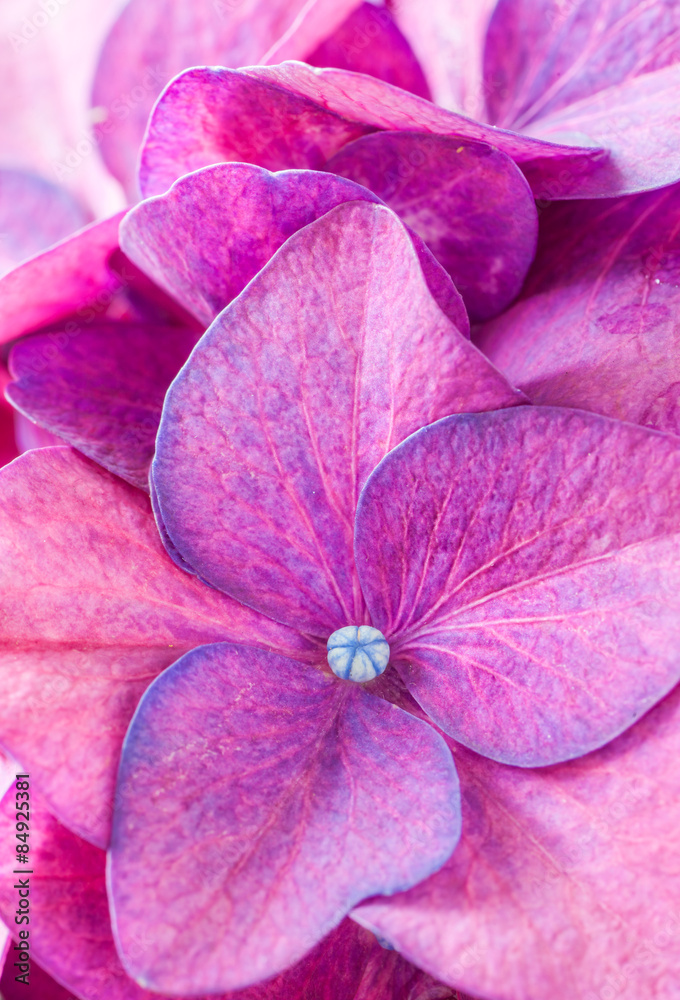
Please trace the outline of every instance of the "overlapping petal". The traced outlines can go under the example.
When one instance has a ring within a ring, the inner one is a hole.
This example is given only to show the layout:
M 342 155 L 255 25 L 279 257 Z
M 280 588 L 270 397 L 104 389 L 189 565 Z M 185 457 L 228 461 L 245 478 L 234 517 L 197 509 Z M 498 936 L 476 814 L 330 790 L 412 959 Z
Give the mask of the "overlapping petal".
M 431 719 L 459 741 L 493 759 L 524 766 L 548 764 L 579 756 L 615 737 L 669 691 L 680 677 L 680 439 L 577 411 L 528 407 L 491 414 L 451 417 L 419 432 L 390 454 L 368 480 L 357 514 L 357 568 L 373 624 L 392 639 L 392 659 L 410 690 Z
M 472 322 L 486 319 L 500 312 L 517 296 L 535 252 L 538 223 L 534 200 L 526 180 L 509 157 L 485 144 L 412 132 L 379 132 L 351 142 L 329 161 L 325 169 L 352 179 L 373 191 L 422 238 L 451 277 L 462 296 Z
M 203 169 L 176 181 L 168 193 L 142 202 L 127 215 L 121 226 L 120 237 L 123 250 L 159 286 L 164 289 L 207 326 L 269 260 L 287 238 L 334 207 L 348 201 L 380 201 L 364 187 L 342 178 L 313 171 L 294 170 L 276 173 L 245 163 L 226 163 Z M 442 310 L 464 335 L 469 335 L 469 320 L 459 293 L 418 236 L 412 238 L 428 287 Z
M 0 343 L 7 343 L 20 336 L 91 306 L 100 301 L 100 312 L 109 305 L 121 282 L 107 265 L 111 254 L 118 248 L 118 228 L 122 213 L 94 224 L 18 267 L 0 281 Z
M 535 403 L 578 407 L 674 433 L 680 433 L 680 359 L 677 313 L 680 303 L 680 184 L 657 192 L 597 203 L 585 202 L 551 207 L 543 213 L 538 256 L 519 303 L 478 331 L 477 343 Z
M 352 203 L 340 206 L 294 235 L 206 333 L 170 390 L 161 423 L 153 472 L 161 519 L 174 546 L 202 578 L 271 617 L 325 638 L 336 628 L 363 619 L 363 601 L 353 567 L 354 510 L 361 487 L 378 461 L 407 434 L 447 413 L 510 406 L 523 401 L 444 316 L 428 292 L 410 238 L 392 212 L 379 205 Z
M 303 60 L 310 65 L 321 67 L 333 67 L 367 74 L 429 100 L 431 95 L 421 67 L 405 38 L 397 26 L 392 13 L 387 7 L 365 2 L 359 5 L 335 31 L 322 41 L 320 45 Z
M 302 58 L 338 27 L 360 0 L 247 0 L 240 2 L 229 0 L 162 0 L 151 4 L 141 0 L 130 0 L 107 38 L 98 66 L 92 99 L 103 116 L 100 147 L 108 168 L 134 197 L 136 160 L 149 113 L 164 85 L 185 68 L 199 64 L 237 67 L 262 62 L 274 45 L 284 46 L 286 54 L 278 58 Z
M 27 414 L 44 428 L 138 488 L 148 489 L 148 474 L 165 393 L 196 342 L 196 332 L 191 328 L 99 320 L 71 337 L 62 332 L 39 334 L 21 341 L 11 349 L 9 364 L 13 381 L 7 389 L 7 397 L 18 410 Z
M 0 742 L 26 767 L 58 816 L 75 831 L 100 846 L 107 845 L 118 756 L 127 725 L 144 690 L 157 674 L 185 652 L 201 643 L 235 639 L 303 657 L 312 655 L 313 647 L 300 636 L 259 616 L 177 569 L 163 550 L 146 496 L 69 450 L 59 448 L 30 452 L 0 472 L 0 580 L 3 596 L 0 656 Z
M 491 121 L 504 127 L 522 128 L 531 121 L 551 115 L 600 91 L 623 84 L 642 75 L 680 61 L 680 10 L 674 0 L 641 3 L 636 0 L 569 0 L 498 0 L 490 20 L 485 49 L 485 81 L 488 91 L 487 103 Z M 617 104 L 614 99 L 609 105 L 613 110 Z
M 444 863 L 457 843 L 460 830 L 458 784 L 450 753 L 442 739 L 430 726 L 387 702 L 294 660 L 234 645 L 216 644 L 192 651 L 161 676 L 142 700 L 124 744 L 110 852 L 110 880 L 116 938 L 129 971 L 152 989 L 190 993 L 242 988 L 289 967 L 330 931 L 359 899 L 378 893 L 390 894 L 421 880 Z M 145 933 L 148 947 L 136 954 L 134 944 Z
M 257 67 L 239 71 L 202 68 L 190 69 L 171 82 L 159 99 L 150 118 L 140 161 L 139 185 L 144 197 L 162 193 L 181 175 L 216 162 L 242 160 L 274 170 L 293 168 L 319 169 L 347 143 L 379 129 L 454 135 L 490 143 L 524 166 L 531 164 L 535 197 L 545 197 L 561 171 L 586 177 L 603 164 L 607 157 L 595 144 L 559 145 L 482 124 L 442 108 L 375 78 L 338 69 L 316 69 L 294 61 L 271 67 Z
M 514 1000 L 518 997 L 616 997 L 622 1000 L 673 996 L 680 973 L 678 950 L 680 869 L 676 831 L 680 822 L 677 761 L 680 750 L 680 688 L 676 690 L 631 729 L 604 748 L 578 760 L 546 769 L 525 771 L 496 764 L 461 748 L 454 753 L 462 787 L 464 824 L 461 844 L 443 870 L 406 894 L 363 904 L 352 915 L 391 941 L 406 956 L 442 979 L 477 996 Z
M 37 1000 L 64 1000 L 76 993 L 91 1000 L 151 1000 L 160 996 L 139 987 L 126 975 L 116 952 L 110 926 L 105 880 L 105 854 L 66 829 L 48 811 L 32 790 L 31 816 L 32 848 L 35 865 L 39 865 L 40 877 L 31 881 L 31 963 L 29 988 L 12 980 L 16 971 L 6 966 L 2 979 L 3 996 L 10 1000 L 20 1000 L 21 995 Z M 403 1000 L 410 990 L 441 1000 L 456 1000 L 456 995 L 402 958 L 397 952 L 384 950 L 372 934 L 347 918 L 294 967 L 260 985 L 214 998 L 218 1000 L 356 1000 L 363 997 L 373 1000 Z M 9 796 L 0 806 L 0 835 L 4 856 L 0 907 L 10 923 L 16 906 L 12 860 L 14 837 L 14 817 Z M 70 989 L 65 989 L 43 972 L 37 960 Z M 146 947 L 147 935 L 137 943 L 141 952 Z

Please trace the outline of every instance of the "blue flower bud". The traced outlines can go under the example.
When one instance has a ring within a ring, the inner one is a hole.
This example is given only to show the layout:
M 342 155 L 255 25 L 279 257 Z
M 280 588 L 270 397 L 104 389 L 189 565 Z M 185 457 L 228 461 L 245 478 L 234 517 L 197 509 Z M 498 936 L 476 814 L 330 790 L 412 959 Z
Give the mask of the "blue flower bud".
M 328 663 L 336 676 L 361 683 L 372 680 L 383 672 L 388 665 L 390 652 L 388 643 L 380 631 L 370 626 L 346 626 L 333 632 L 327 641 Z

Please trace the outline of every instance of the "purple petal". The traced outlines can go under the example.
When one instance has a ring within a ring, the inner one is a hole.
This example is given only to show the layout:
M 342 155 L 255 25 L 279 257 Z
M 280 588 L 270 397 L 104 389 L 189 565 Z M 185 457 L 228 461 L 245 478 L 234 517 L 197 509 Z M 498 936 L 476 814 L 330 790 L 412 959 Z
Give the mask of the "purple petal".
M 680 221 L 680 184 L 661 191 L 601 203 L 586 202 L 552 206 L 543 213 L 537 259 L 519 303 L 479 331 L 477 343 L 535 403 L 579 407 L 680 435 L 680 354 L 677 349 L 677 315 L 680 308 L 680 255 L 676 238 Z
M 385 7 L 381 7 L 369 2 L 365 2 L 356 8 L 336 31 L 322 42 L 304 61 L 310 65 L 320 67 L 333 67 L 367 74 L 429 100 L 431 95 L 422 70 L 407 41 L 395 23 L 392 13 Z
M 121 225 L 120 236 L 122 249 L 156 284 L 163 288 L 204 324 L 209 325 L 228 303 L 239 294 L 289 236 L 342 202 L 355 200 L 378 201 L 376 197 L 357 184 L 317 172 L 296 170 L 275 174 L 247 163 L 224 163 L 198 171 L 178 180 L 166 194 L 141 203 L 128 214 Z
M 18 267 L 0 281 L 0 343 L 7 343 L 26 333 L 55 322 L 69 314 L 84 310 L 100 296 L 102 302 L 111 300 L 121 281 L 107 267 L 108 258 L 118 245 L 118 228 L 122 213 L 109 219 L 94 224 L 35 258 Z
M 378 892 L 390 894 L 416 883 L 445 863 L 459 837 L 458 785 L 449 750 L 434 729 L 385 701 L 291 659 L 234 645 L 219 644 L 192 651 L 159 678 L 142 701 L 126 738 L 119 775 L 110 854 L 110 882 L 117 942 L 130 972 L 153 990 L 190 993 L 242 988 L 289 967 L 330 931 L 357 901 Z M 135 953 L 134 944 L 143 932 L 149 944 L 142 954 Z
M 76 832 L 102 846 L 107 843 L 116 767 L 124 734 L 141 694 L 158 673 L 192 647 L 208 641 L 235 640 L 298 656 L 309 655 L 310 645 L 298 635 L 251 612 L 177 569 L 163 550 L 146 497 L 67 448 L 33 450 L 0 472 L 0 585 L 3 595 L 0 641 L 0 737 L 3 745 L 28 769 L 57 815 Z
M 20 867 L 12 861 L 15 842 L 15 790 L 13 786 L 0 804 L 0 841 L 4 850 L 1 863 L 0 914 L 17 932 L 22 928 L 13 923 L 19 891 L 14 886 L 18 879 L 29 878 L 30 906 L 29 946 L 31 958 L 37 960 L 46 972 L 79 996 L 112 1000 L 152 1000 L 153 995 L 142 989 L 127 976 L 118 958 L 111 933 L 105 882 L 105 854 L 62 826 L 48 811 L 32 786 L 30 790 L 30 869 L 34 875 L 15 874 L 14 869 Z M 54 984 L 52 993 L 32 994 L 39 998 L 71 996 Z M 32 962 L 29 976 L 31 987 L 43 977 Z M 31 996 L 30 990 L 24 988 L 24 995 Z
M 444 980 L 482 997 L 616 998 L 622 1000 L 672 996 L 680 975 L 678 948 L 678 829 L 680 818 L 677 763 L 680 752 L 680 688 L 612 744 L 584 758 L 541 771 L 524 771 L 495 764 L 462 749 L 455 754 L 463 792 L 463 839 L 449 862 L 439 873 L 405 894 L 363 904 L 352 915 L 388 939 L 412 960 Z
M 150 4 L 144 0 L 130 0 L 104 44 L 95 79 L 93 100 L 105 118 L 99 128 L 99 145 L 107 167 L 124 185 L 131 196 L 135 195 L 135 171 L 138 153 L 150 111 L 165 84 L 187 67 L 202 64 L 238 67 L 262 62 L 274 45 L 285 40 L 289 53 L 285 58 L 301 59 L 339 25 L 357 4 L 357 0 L 263 0 L 244 4 L 230 0 L 162 0 Z
M 577 411 L 528 407 L 491 414 L 451 417 L 419 432 L 384 459 L 367 484 L 357 512 L 357 566 L 372 622 L 390 641 L 393 659 L 412 694 L 436 724 L 462 743 L 493 759 L 522 766 L 539 766 L 581 755 L 617 736 L 680 680 L 680 505 L 680 439 Z
M 4 1000 L 67 1000 L 74 992 L 86 997 L 110 1000 L 164 1000 L 159 995 L 142 989 L 125 973 L 116 952 L 110 926 L 105 880 L 105 854 L 60 825 L 31 791 L 31 842 L 33 869 L 41 875 L 31 881 L 30 975 L 29 986 L 13 981 L 17 970 L 7 963 L 0 984 Z M 455 995 L 394 952 L 383 949 L 374 935 L 347 918 L 296 965 L 267 983 L 212 1000 L 350 1000 L 360 995 L 375 1000 L 404 1000 L 410 990 L 422 998 L 422 991 L 436 991 L 437 1000 L 444 1000 Z M 15 818 L 12 798 L 7 797 L 0 808 L 0 836 L 4 853 L 3 885 L 0 889 L 0 908 L 12 925 L 16 905 L 15 874 L 11 863 L 15 837 Z M 68 989 L 58 984 L 36 962 L 37 957 Z M 138 945 L 144 947 L 146 937 Z
M 577 0 L 567 3 L 562 0 L 498 0 L 489 25 L 484 59 L 487 100 L 491 121 L 504 127 L 523 128 L 530 122 L 550 115 L 595 94 L 680 60 L 680 16 L 676 4 L 671 2 L 641 3 L 637 0 Z M 609 106 L 612 110 L 616 103 L 610 100 Z
M 175 547 L 202 578 L 269 616 L 325 638 L 337 628 L 363 619 L 363 600 L 355 577 L 352 551 L 355 505 L 360 489 L 375 465 L 392 447 L 423 424 L 447 413 L 495 408 L 523 401 L 445 317 L 428 292 L 409 235 L 386 207 L 358 202 L 339 206 L 292 237 L 206 333 L 168 393 L 159 434 L 153 472 L 161 518 Z
M 148 490 L 148 474 L 165 393 L 198 339 L 191 329 L 144 324 L 100 321 L 70 337 L 63 331 L 35 335 L 19 342 L 11 350 L 9 361 L 13 380 L 6 392 L 7 397 L 18 410 L 104 467 L 139 488 Z
M 24 260 L 84 226 L 89 219 L 81 206 L 64 190 L 36 176 L 16 170 L 0 169 L 0 275 L 4 274 Z
M 324 168 L 362 184 L 380 197 L 410 227 L 421 236 L 453 280 L 473 321 L 490 318 L 505 309 L 519 291 L 535 253 L 538 223 L 535 202 L 525 179 L 510 157 L 486 145 L 453 138 L 406 132 L 379 132 L 347 144 Z
M 181 175 L 220 161 L 246 161 L 274 170 L 293 168 L 319 169 L 347 143 L 378 129 L 415 131 L 445 135 L 455 134 L 491 143 L 520 163 L 532 162 L 534 172 L 543 187 L 559 172 L 580 170 L 585 174 L 598 168 L 603 152 L 597 148 L 558 145 L 477 123 L 374 78 L 339 69 L 315 69 L 295 61 L 272 67 L 257 67 L 239 71 L 202 68 L 189 69 L 170 84 L 159 99 L 151 116 L 141 156 L 139 182 L 144 197 L 162 193 Z
M 245 287 L 289 236 L 339 204 L 352 200 L 379 202 L 378 198 L 356 183 L 315 171 L 285 171 L 275 174 L 247 163 L 226 163 L 203 169 L 176 181 L 167 193 L 136 205 L 122 223 L 120 237 L 123 250 L 154 280 L 206 326 Z M 465 335 L 469 335 L 469 322 L 461 297 L 418 236 L 413 240 L 428 287 L 442 310 Z
M 497 0 L 435 0 L 424 4 L 418 0 L 400 0 L 393 10 L 396 20 L 420 62 L 436 103 L 443 107 L 461 111 L 484 121 L 485 106 L 482 82 L 482 60 L 484 39 L 490 15 Z
M 566 170 L 560 175 L 552 192 L 546 189 L 548 199 L 608 197 L 658 188 L 680 180 L 680 125 L 677 110 L 677 96 L 680 89 L 680 65 L 675 65 L 627 81 L 620 85 L 598 93 L 530 125 L 527 131 L 541 139 L 560 142 L 577 133 L 587 134 L 591 141 L 607 149 L 610 154 L 608 161 L 596 170 L 583 173 Z M 536 167 L 532 166 L 524 171 L 535 192 L 545 181 L 535 173 Z

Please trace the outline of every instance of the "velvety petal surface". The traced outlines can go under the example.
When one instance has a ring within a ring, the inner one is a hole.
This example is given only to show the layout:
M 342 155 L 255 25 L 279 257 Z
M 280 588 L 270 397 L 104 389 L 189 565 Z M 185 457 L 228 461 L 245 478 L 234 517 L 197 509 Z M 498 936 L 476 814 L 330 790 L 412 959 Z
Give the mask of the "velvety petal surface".
M 107 843 L 115 775 L 123 737 L 141 694 L 159 672 L 197 644 L 225 639 L 257 644 L 297 656 L 314 655 L 304 638 L 251 612 L 176 568 L 161 545 L 146 496 L 65 447 L 30 452 L 0 472 L 0 584 L 3 595 L 3 614 L 0 620 L 0 743 L 20 760 L 57 815 L 74 830 L 100 846 Z
M 637 0 L 516 0 L 498 0 L 489 24 L 484 55 L 489 120 L 504 127 L 522 128 L 537 118 L 545 117 L 593 95 L 680 60 L 680 9 L 674 0 L 658 0 L 641 3 Z M 610 99 L 609 109 L 615 111 L 616 101 Z M 676 110 L 669 103 L 668 112 Z
M 379 202 L 378 198 L 360 185 L 342 178 L 313 171 L 284 171 L 274 174 L 262 168 L 243 163 L 226 163 L 203 169 L 176 181 L 168 193 L 138 204 L 121 223 L 121 246 L 132 260 L 206 326 L 238 295 L 288 237 L 339 204 L 352 200 Z M 470 323 L 462 299 L 443 270 L 417 236 L 413 240 L 427 284 L 441 309 L 467 337 Z
M 455 754 L 463 795 L 463 836 L 457 850 L 442 871 L 405 894 L 364 904 L 352 914 L 396 945 L 404 954 L 443 979 L 477 996 L 508 1000 L 524 997 L 549 997 L 558 1000 L 602 998 L 673 1000 L 680 974 L 678 949 L 680 872 L 677 831 L 680 820 L 677 761 L 680 750 L 680 688 L 676 690 L 632 728 L 608 746 L 581 759 L 550 768 L 528 771 L 498 765 L 461 748 Z
M 93 93 L 93 102 L 101 113 L 101 150 L 108 168 L 134 196 L 136 161 L 149 113 L 165 84 L 187 67 L 206 64 L 237 67 L 261 62 L 276 43 L 285 42 L 289 53 L 282 58 L 302 58 L 338 27 L 357 4 L 357 0 L 255 0 L 240 2 L 229 0 L 163 0 L 150 4 L 142 0 L 132 0 L 123 11 L 108 37 L 99 62 Z
M 680 88 L 680 65 L 674 65 L 632 79 L 587 98 L 547 117 L 539 119 L 527 126 L 526 132 L 545 140 L 568 141 L 570 136 L 582 134 L 609 151 L 609 160 L 599 170 L 584 174 L 565 168 L 556 181 L 555 199 L 568 198 L 608 197 L 658 188 L 680 180 L 680 122 L 677 111 L 677 95 Z M 534 185 L 534 165 L 527 172 L 528 181 Z
M 680 439 L 579 411 L 529 407 L 495 413 L 449 417 L 417 433 L 385 459 L 367 483 L 357 511 L 357 567 L 372 623 L 390 640 L 392 658 L 412 694 L 434 722 L 459 741 L 494 759 L 521 766 L 545 765 L 581 755 L 613 738 L 653 705 L 680 679 Z
M 227 643 L 194 649 L 160 677 L 143 698 L 126 738 L 119 775 L 110 852 L 110 884 L 115 934 L 124 963 L 133 976 L 151 989 L 190 993 L 242 988 L 289 967 L 330 931 L 356 901 L 379 892 L 389 894 L 416 883 L 441 866 L 456 845 L 460 830 L 458 783 L 451 756 L 442 738 L 426 723 L 353 685 L 284 657 Z M 144 933 L 148 942 L 143 954 L 133 944 Z
M 10 371 L 14 380 L 6 390 L 6 396 L 17 409 L 101 465 L 135 486 L 148 490 L 148 474 L 165 393 L 196 342 L 196 333 L 191 329 L 136 323 L 98 321 L 71 337 L 63 332 L 40 334 L 24 339 L 12 348 L 9 358 Z
M 363 620 L 364 606 L 354 570 L 352 549 L 355 505 L 363 483 L 382 456 L 414 430 L 446 413 L 511 406 L 523 400 L 444 316 L 428 292 L 410 238 L 394 214 L 383 206 L 358 202 L 339 206 L 292 237 L 205 334 L 168 393 L 152 468 L 161 518 L 173 544 L 202 578 L 270 616 L 326 639 L 334 629 Z
M 532 163 L 534 194 L 542 198 L 561 171 L 580 172 L 584 177 L 599 169 L 605 153 L 578 140 L 577 146 L 563 146 L 480 124 L 375 78 L 338 69 L 317 69 L 295 61 L 275 66 L 241 70 L 194 68 L 178 76 L 164 91 L 151 114 L 140 161 L 139 185 L 144 197 L 162 193 L 181 175 L 219 161 L 245 161 L 274 170 L 293 168 L 319 169 L 348 142 L 379 129 L 454 135 L 489 142 L 522 164 Z
M 680 306 L 680 184 L 661 191 L 597 203 L 583 202 L 548 207 L 542 214 L 538 254 L 520 299 L 505 315 L 480 328 L 476 343 L 535 403 L 573 406 L 680 434 L 680 328 L 677 317 Z
M 84 209 L 67 192 L 35 175 L 16 170 L 0 169 L 0 276 L 46 247 L 66 237 L 86 224 L 88 217 Z
M 535 202 L 526 180 L 509 157 L 487 145 L 454 138 L 407 132 L 378 132 L 347 144 L 324 168 L 360 183 L 374 192 L 425 240 L 432 252 L 452 278 L 462 297 L 472 321 L 487 319 L 502 311 L 518 294 L 535 252 L 538 223 Z
M 336 31 L 324 40 L 304 61 L 310 65 L 320 67 L 333 67 L 367 74 L 429 100 L 431 95 L 422 69 L 404 36 L 397 26 L 391 11 L 384 7 L 365 1 L 355 9 Z
M 238 295 L 288 237 L 343 202 L 355 200 L 378 201 L 369 191 L 350 181 L 313 171 L 294 170 L 275 173 L 247 163 L 220 163 L 177 180 L 167 193 L 140 203 L 124 219 L 120 231 L 121 249 L 157 284 L 173 296 L 203 324 L 208 326 L 228 303 Z
M 31 845 L 34 874 L 31 881 L 31 952 L 30 987 L 14 983 L 14 970 L 7 964 L 0 982 L 5 1000 L 64 1000 L 76 993 L 91 1000 L 152 1000 L 160 995 L 143 990 L 125 973 L 117 954 L 111 931 L 105 881 L 105 854 L 63 827 L 47 810 L 43 802 L 32 791 L 31 814 Z M 403 959 L 398 952 L 383 949 L 372 934 L 347 918 L 296 965 L 267 983 L 215 998 L 219 1000 L 403 1000 L 410 990 L 431 1000 L 458 1000 L 458 995 Z M 11 861 L 15 819 L 10 798 L 6 798 L 0 808 L 0 836 L 5 857 L 2 868 L 3 885 L 0 889 L 0 908 L 11 923 L 16 903 L 15 877 Z M 138 941 L 140 951 L 146 947 L 146 936 Z M 36 958 L 49 970 L 50 976 L 37 964 Z M 51 976 L 68 985 L 68 990 Z
M 107 261 L 118 245 L 118 227 L 122 213 L 89 227 L 18 267 L 0 281 L 0 343 L 6 343 L 23 334 L 54 322 L 65 316 L 85 309 L 100 296 L 102 303 L 109 303 L 121 282 L 107 266 Z

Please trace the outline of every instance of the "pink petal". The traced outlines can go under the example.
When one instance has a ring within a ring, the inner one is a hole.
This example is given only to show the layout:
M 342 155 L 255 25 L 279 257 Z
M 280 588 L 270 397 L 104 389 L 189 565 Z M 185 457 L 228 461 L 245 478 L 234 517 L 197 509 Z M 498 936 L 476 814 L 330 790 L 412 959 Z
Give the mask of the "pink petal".
M 428 0 L 427 5 L 417 0 L 401 0 L 395 6 L 395 18 L 419 60 L 437 104 L 485 120 L 485 106 L 482 79 L 482 59 L 487 25 L 496 0 Z
M 148 473 L 165 394 L 169 385 L 187 358 L 197 339 L 195 331 L 187 328 L 99 320 L 72 337 L 55 331 L 26 338 L 12 348 L 9 359 L 13 380 L 5 394 L 16 408 L 38 422 L 40 426 L 73 446 L 96 462 L 138 488 L 148 489 Z
M 161 518 L 175 547 L 202 578 L 269 616 L 325 638 L 337 628 L 363 619 L 363 602 L 354 571 L 353 536 L 355 506 L 360 489 L 375 465 L 394 445 L 423 424 L 447 413 L 511 406 L 523 400 L 455 329 L 430 297 L 408 234 L 387 207 L 358 202 L 342 205 L 291 237 L 203 337 L 167 396 L 153 469 Z
M 354 10 L 338 29 L 303 60 L 311 66 L 338 68 L 368 74 L 426 99 L 430 99 L 431 95 L 422 70 L 407 41 L 397 26 L 391 13 L 386 7 L 381 7 L 369 2 L 364 2 Z
M 203 169 L 176 181 L 166 194 L 141 203 L 128 214 L 121 225 L 120 242 L 128 257 L 206 326 L 238 295 L 289 236 L 339 204 L 350 200 L 380 201 L 362 186 L 340 178 L 311 171 L 286 171 L 275 174 L 247 163 L 226 163 Z M 454 286 L 419 238 L 413 239 L 428 287 L 443 311 L 465 335 L 469 335 L 469 323 L 463 303 Z
M 390 641 L 393 662 L 427 715 L 452 737 L 490 758 L 525 767 L 548 764 L 582 755 L 617 736 L 670 690 L 680 677 L 680 506 L 680 439 L 577 411 L 528 407 L 491 414 L 451 417 L 419 432 L 385 459 L 366 485 L 357 514 L 357 567 L 372 622 Z
M 489 318 L 505 309 L 519 292 L 536 249 L 538 221 L 533 195 L 521 172 L 508 156 L 486 145 L 453 138 L 406 132 L 382 132 L 363 137 L 347 145 L 327 163 L 326 169 L 360 183 L 374 192 L 421 236 L 453 280 L 473 321 Z
M 14 428 L 14 412 L 4 398 L 0 398 L 0 467 L 14 459 L 19 453 L 15 439 Z
M 553 193 L 548 195 L 551 199 L 606 197 L 658 188 L 680 180 L 680 124 L 677 111 L 677 96 L 680 89 L 680 65 L 674 65 L 627 81 L 569 106 L 563 110 L 534 122 L 527 128 L 527 132 L 543 140 L 560 142 L 577 133 L 587 135 L 592 142 L 609 150 L 609 160 L 600 169 L 583 174 L 560 177 Z M 534 178 L 534 165 L 525 172 L 534 190 L 543 177 Z
M 311 647 L 299 636 L 251 612 L 177 569 L 163 549 L 145 496 L 66 448 L 31 451 L 0 472 L 0 588 L 3 594 L 0 643 L 0 739 L 29 772 L 57 815 L 76 832 L 102 846 L 107 842 L 115 775 L 123 736 L 140 697 L 153 678 L 186 651 L 201 643 L 232 639 L 303 656 Z
M 41 874 L 31 880 L 31 911 L 30 946 L 32 953 L 29 987 L 14 982 L 15 970 L 7 963 L 0 984 L 4 1000 L 65 1000 L 77 991 L 81 996 L 111 1000 L 164 1000 L 156 993 L 148 993 L 127 976 L 119 961 L 111 932 L 106 891 L 104 853 L 61 826 L 31 790 L 31 843 L 34 872 Z M 404 1000 L 410 990 L 422 1000 L 432 991 L 433 1000 L 454 1000 L 454 994 L 402 958 L 397 952 L 384 950 L 369 931 L 347 918 L 293 968 L 259 986 L 217 997 L 213 1000 L 354 1000 L 361 997 L 372 1000 Z M 16 906 L 15 875 L 11 862 L 15 830 L 12 798 L 6 798 L 0 809 L 0 835 L 4 851 L 3 885 L 0 889 L 0 907 L 12 924 Z M 68 985 L 68 991 L 48 975 L 34 959 L 38 957 L 56 978 Z
M 357 4 L 358 0 L 256 0 L 244 3 L 221 0 L 161 0 L 150 4 L 144 0 L 130 0 L 107 38 L 98 66 L 94 87 L 93 100 L 103 120 L 98 127 L 101 151 L 108 169 L 121 181 L 133 198 L 136 194 L 134 181 L 137 157 L 149 114 L 157 97 L 167 82 L 187 67 L 202 64 L 238 67 L 262 62 L 276 43 L 285 43 L 288 54 L 279 58 L 302 58 L 338 27 Z
M 677 315 L 680 308 L 680 259 L 677 236 L 680 219 L 680 184 L 661 191 L 599 203 L 589 201 L 551 207 L 543 213 L 538 256 L 519 303 L 479 331 L 478 344 L 534 402 L 577 407 L 680 434 L 680 354 L 677 349 Z
M 89 227 L 15 269 L 0 281 L 0 343 L 6 343 L 26 333 L 55 322 L 69 314 L 84 310 L 100 297 L 100 301 L 109 303 L 121 281 L 107 268 L 107 261 L 118 245 L 118 227 L 122 213 Z
M 449 750 L 430 726 L 389 703 L 294 660 L 234 645 L 218 644 L 193 651 L 161 676 L 145 696 L 127 735 L 119 774 L 110 855 L 110 883 L 117 942 L 130 972 L 152 989 L 177 993 L 239 989 L 288 968 L 335 926 L 358 900 L 379 892 L 389 894 L 414 884 L 443 865 L 459 837 L 458 785 Z M 148 945 L 141 954 L 134 946 L 143 933 Z
M 375 78 L 338 69 L 314 69 L 296 61 L 272 67 L 258 67 L 240 71 L 198 68 L 183 73 L 166 88 L 151 116 L 141 156 L 139 182 L 144 197 L 164 192 L 181 175 L 216 162 L 241 160 L 276 170 L 291 168 L 319 169 L 348 142 L 379 129 L 457 135 L 491 143 L 521 164 L 532 162 L 539 195 L 562 172 L 587 174 L 598 169 L 603 153 L 596 147 L 558 145 L 487 126 L 448 111 Z
M 83 226 L 88 220 L 86 212 L 67 192 L 35 175 L 16 170 L 0 169 L 0 276 L 46 247 L 62 239 Z
M 450 861 L 439 873 L 406 894 L 364 904 L 352 914 L 396 945 L 403 953 L 436 976 L 480 996 L 509 1000 L 526 997 L 638 1000 L 649 997 L 672 997 L 680 976 L 679 953 L 677 947 L 680 802 L 677 761 L 680 753 L 680 688 L 612 744 L 581 759 L 548 769 L 525 771 L 493 763 L 461 748 L 455 755 L 463 792 L 463 839 Z
M 485 80 L 490 120 L 504 127 L 523 128 L 531 121 L 551 115 L 599 92 L 680 60 L 680 16 L 674 3 L 663 2 L 641 3 L 637 0 L 576 0 L 567 4 L 562 0 L 498 0 L 490 21 L 485 50 Z

